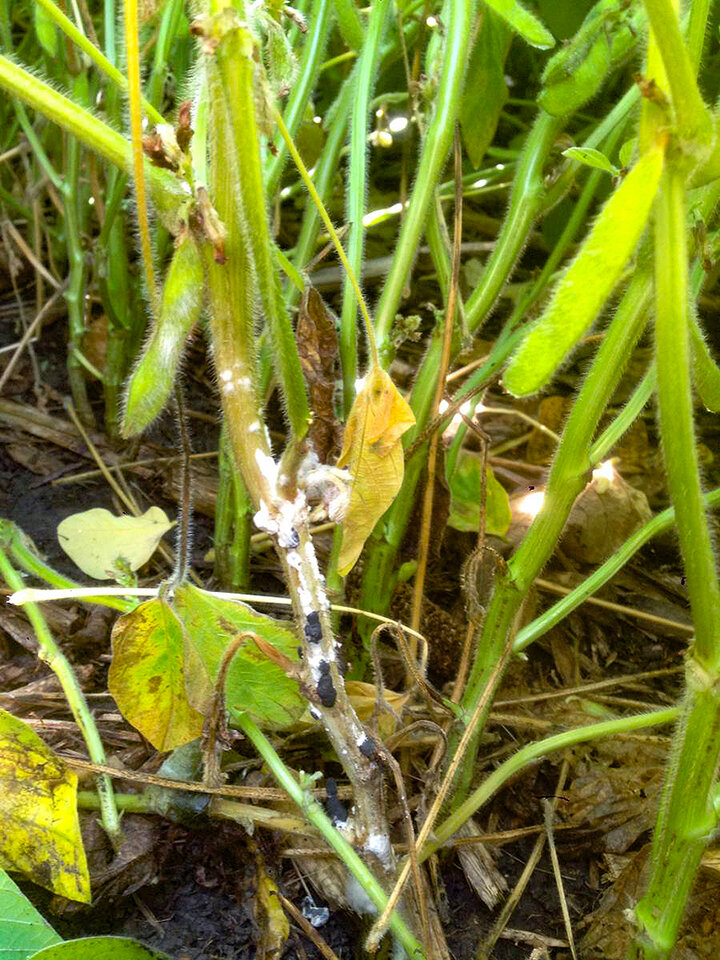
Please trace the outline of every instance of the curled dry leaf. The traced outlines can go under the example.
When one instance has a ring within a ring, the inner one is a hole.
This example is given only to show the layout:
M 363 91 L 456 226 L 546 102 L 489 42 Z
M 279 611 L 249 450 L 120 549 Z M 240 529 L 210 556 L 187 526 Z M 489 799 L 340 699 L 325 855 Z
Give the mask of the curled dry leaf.
M 400 394 L 387 373 L 378 367 L 373 367 L 367 376 L 351 410 L 346 427 L 342 452 L 337 467 L 347 467 L 352 477 L 352 485 L 349 503 L 342 526 L 343 538 L 338 564 L 339 573 L 344 577 L 352 569 L 376 523 L 392 503 L 402 484 L 404 472 L 404 460 L 401 438 L 415 423 L 415 417 L 407 402 Z
M 313 417 L 309 430 L 309 438 L 321 463 L 329 463 L 336 452 L 337 424 L 334 413 L 335 369 L 338 352 L 338 345 L 334 319 L 317 290 L 308 282 L 300 304 L 296 330 L 299 354 L 305 381 L 307 385 Z

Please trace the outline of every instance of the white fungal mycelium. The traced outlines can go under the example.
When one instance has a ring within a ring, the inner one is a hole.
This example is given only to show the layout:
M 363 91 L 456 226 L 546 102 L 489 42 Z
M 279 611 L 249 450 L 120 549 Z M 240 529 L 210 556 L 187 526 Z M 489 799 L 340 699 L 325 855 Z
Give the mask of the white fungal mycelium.
M 385 833 L 371 833 L 364 846 L 364 850 L 368 853 L 375 855 L 382 864 L 388 868 L 391 864 L 391 848 L 389 836 Z

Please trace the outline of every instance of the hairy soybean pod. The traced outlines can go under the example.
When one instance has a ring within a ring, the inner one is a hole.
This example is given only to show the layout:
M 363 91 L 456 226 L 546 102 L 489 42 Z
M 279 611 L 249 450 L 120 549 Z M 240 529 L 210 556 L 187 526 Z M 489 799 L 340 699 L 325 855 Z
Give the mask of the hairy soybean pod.
M 562 116 L 575 111 L 596 94 L 614 68 L 620 64 L 633 49 L 646 18 L 642 4 L 638 4 L 632 12 L 625 13 L 626 0 L 600 0 L 590 11 L 575 35 L 548 63 L 542 75 L 543 88 L 538 99 L 539 105 L 551 115 Z
M 204 273 L 200 251 L 191 235 L 185 233 L 179 241 L 169 267 L 163 291 L 159 314 L 139 360 L 129 380 L 121 435 L 128 437 L 141 433 L 163 410 L 171 394 L 184 346 L 191 331 L 199 316 L 203 301 Z
M 523 396 L 538 392 L 547 383 L 596 318 L 617 283 L 645 228 L 663 169 L 664 145 L 657 144 L 644 154 L 606 203 L 573 262 L 558 283 L 545 310 L 531 328 L 510 360 L 503 377 L 503 386 L 515 396 Z

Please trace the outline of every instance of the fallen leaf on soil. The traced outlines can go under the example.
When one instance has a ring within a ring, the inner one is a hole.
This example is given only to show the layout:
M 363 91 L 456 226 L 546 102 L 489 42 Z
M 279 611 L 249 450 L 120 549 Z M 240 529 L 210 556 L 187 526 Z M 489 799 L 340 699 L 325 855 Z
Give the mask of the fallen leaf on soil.
M 347 422 L 342 452 L 337 464 L 341 468 L 347 466 L 353 479 L 349 503 L 342 526 L 342 543 L 338 564 L 338 572 L 344 577 L 352 569 L 376 523 L 392 503 L 402 484 L 404 472 L 404 460 L 401 436 L 415 424 L 415 417 L 408 404 L 400 394 L 387 373 L 378 367 L 372 367 L 354 403 Z
M 317 290 L 308 282 L 300 304 L 296 330 L 299 356 L 308 390 L 313 417 L 309 430 L 309 438 L 320 462 L 325 464 L 330 462 L 335 451 L 337 425 L 334 412 L 335 368 L 338 352 L 337 338 L 334 319 Z
M 80 832 L 77 808 L 77 777 L 28 726 L 4 710 L 0 710 L 0 867 L 21 872 L 40 886 L 70 899 L 86 903 L 91 899 L 89 875 Z
M 159 507 L 152 507 L 139 517 L 123 516 L 117 517 L 104 508 L 95 508 L 69 516 L 59 524 L 57 531 L 59 545 L 85 574 L 99 580 L 114 579 L 123 572 L 124 566 L 135 572 L 151 558 L 163 535 L 175 525 Z
M 185 643 L 182 624 L 165 600 L 156 597 L 116 620 L 112 633 L 113 657 L 108 676 L 108 687 L 122 715 L 151 742 L 155 748 L 163 752 L 171 750 L 198 737 L 202 731 L 203 717 L 190 703 L 186 692 L 184 656 Z

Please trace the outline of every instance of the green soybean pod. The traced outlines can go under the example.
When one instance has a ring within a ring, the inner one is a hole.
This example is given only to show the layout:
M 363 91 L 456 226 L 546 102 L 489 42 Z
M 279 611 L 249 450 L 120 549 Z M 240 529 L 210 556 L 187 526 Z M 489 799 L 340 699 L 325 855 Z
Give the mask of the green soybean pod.
M 597 94 L 612 71 L 631 53 L 646 22 L 646 14 L 641 3 L 630 12 L 625 13 L 626 0 L 601 0 L 590 11 L 575 35 L 547 64 L 542 76 L 543 87 L 538 98 L 540 106 L 552 115 L 563 116 L 575 111 Z
M 192 329 L 199 317 L 203 302 L 204 272 L 200 252 L 194 238 L 186 232 L 178 242 L 167 273 L 159 312 L 152 330 L 128 383 L 125 409 L 121 430 L 123 437 L 130 437 L 141 433 L 163 410 L 171 394 L 185 344 Z
M 550 379 L 596 318 L 617 283 L 645 228 L 663 169 L 664 144 L 657 144 L 644 154 L 605 204 L 575 259 L 558 283 L 543 313 L 533 325 L 511 358 L 503 376 L 503 386 L 515 396 L 525 396 L 539 391 Z

